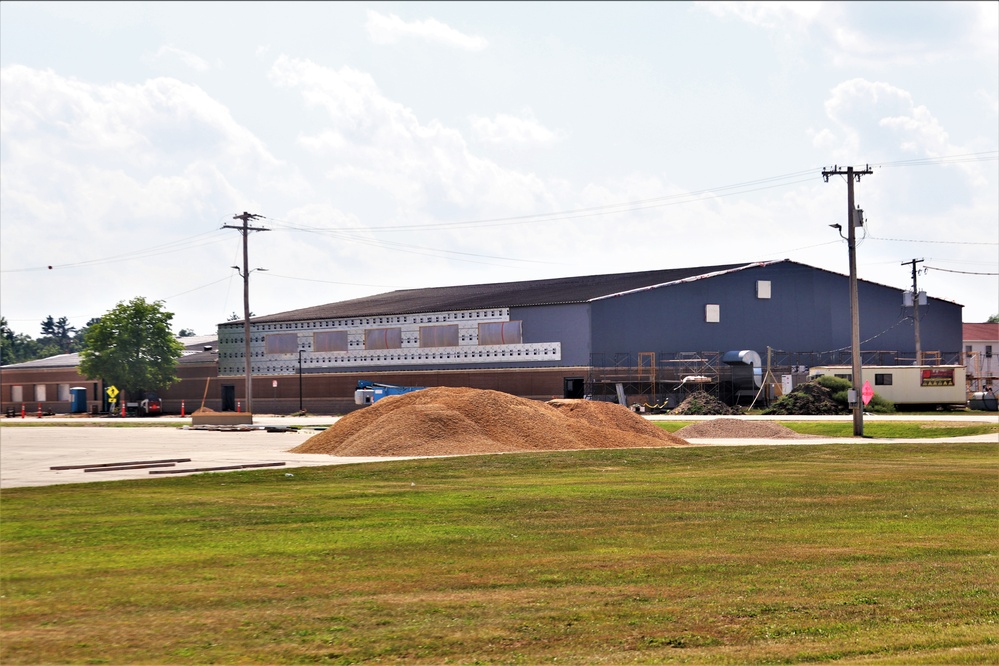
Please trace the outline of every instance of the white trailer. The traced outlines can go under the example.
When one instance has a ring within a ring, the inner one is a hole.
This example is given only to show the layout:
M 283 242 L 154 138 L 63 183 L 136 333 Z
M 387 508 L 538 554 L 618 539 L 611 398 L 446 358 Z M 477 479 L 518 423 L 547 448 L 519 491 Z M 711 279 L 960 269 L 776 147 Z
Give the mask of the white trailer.
M 900 366 L 862 366 L 862 380 L 870 383 L 875 393 L 899 406 L 966 406 L 968 398 L 966 384 L 966 367 L 961 365 L 922 365 Z M 808 378 L 813 379 L 821 375 L 832 375 L 852 381 L 852 366 L 817 366 L 810 369 Z

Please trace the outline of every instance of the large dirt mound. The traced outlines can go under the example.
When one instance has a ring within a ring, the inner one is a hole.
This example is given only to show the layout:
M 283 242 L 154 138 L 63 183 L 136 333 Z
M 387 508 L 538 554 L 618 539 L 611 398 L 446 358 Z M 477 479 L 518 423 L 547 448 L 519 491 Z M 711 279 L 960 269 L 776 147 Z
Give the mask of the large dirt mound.
M 527 451 L 680 446 L 688 443 L 656 427 L 618 404 L 559 400 L 551 404 L 520 398 L 501 392 L 465 388 L 433 387 L 387 398 L 349 414 L 292 450 L 296 453 L 323 453 L 339 456 L 426 456 Z
M 810 382 L 799 385 L 791 392 L 782 396 L 769 408 L 763 411 L 763 415 L 833 415 L 850 413 L 849 408 L 838 403 L 833 398 L 833 394 L 831 390 L 815 382 Z
M 780 424 L 766 421 L 751 421 L 736 419 L 720 418 L 689 425 L 673 433 L 678 437 L 685 438 L 749 438 L 772 439 L 799 439 L 815 437 L 811 435 L 806 435 L 798 433 Z
M 703 391 L 695 391 L 688 396 L 683 402 L 670 412 L 671 414 L 684 415 L 727 415 L 738 414 L 742 411 L 739 407 L 731 408 L 720 400 Z

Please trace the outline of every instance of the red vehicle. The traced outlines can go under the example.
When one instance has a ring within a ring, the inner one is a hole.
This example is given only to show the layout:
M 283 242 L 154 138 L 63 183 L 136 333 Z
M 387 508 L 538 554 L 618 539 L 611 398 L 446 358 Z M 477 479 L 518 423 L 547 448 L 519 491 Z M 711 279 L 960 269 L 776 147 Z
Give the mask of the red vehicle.
M 162 402 L 159 396 L 154 393 L 146 393 L 144 399 L 138 403 L 137 416 L 158 416 L 162 414 Z

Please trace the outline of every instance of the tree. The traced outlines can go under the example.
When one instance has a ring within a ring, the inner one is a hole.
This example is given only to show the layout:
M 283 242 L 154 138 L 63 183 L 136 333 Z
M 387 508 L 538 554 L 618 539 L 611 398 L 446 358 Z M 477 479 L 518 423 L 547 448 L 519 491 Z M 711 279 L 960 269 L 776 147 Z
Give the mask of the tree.
M 128 302 L 121 302 L 98 320 L 88 325 L 80 358 L 79 372 L 90 379 L 100 378 L 122 391 L 128 396 L 138 397 L 144 390 L 166 388 L 179 380 L 175 375 L 177 359 L 182 355 L 184 347 L 172 334 L 170 324 L 174 313 L 164 312 L 161 300 L 150 303 L 140 296 Z
M 991 316 L 987 319 L 986 323 L 999 323 L 999 313 L 998 313 Z
M 177 336 L 181 338 L 188 337 L 192 337 L 197 336 L 193 329 L 186 328 L 180 330 Z
M 50 314 L 46 319 L 41 322 L 41 332 L 44 338 L 39 342 L 43 342 L 51 341 L 60 349 L 61 353 L 69 353 L 74 350 L 74 346 L 73 334 L 78 330 L 74 327 L 69 325 L 68 318 L 64 316 L 59 318 L 56 322 Z
M 28 335 L 23 333 L 16 334 L 10 329 L 6 319 L 0 316 L 0 365 L 7 365 L 21 363 L 58 354 L 60 351 L 53 341 L 43 338 L 35 339 Z
M 82 328 L 78 330 L 74 339 L 74 343 L 75 351 L 79 351 L 82 348 L 86 333 L 89 327 L 100 321 L 100 318 L 90 318 Z

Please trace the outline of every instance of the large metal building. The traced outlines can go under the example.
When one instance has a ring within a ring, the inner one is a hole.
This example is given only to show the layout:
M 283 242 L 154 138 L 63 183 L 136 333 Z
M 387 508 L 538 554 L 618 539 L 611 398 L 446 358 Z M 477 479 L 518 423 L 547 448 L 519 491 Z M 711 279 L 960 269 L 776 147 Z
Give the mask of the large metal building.
M 292 412 L 296 402 L 309 412 L 342 412 L 354 408 L 353 395 L 358 379 L 408 386 L 464 386 L 499 390 L 531 398 L 592 397 L 661 406 L 673 405 L 694 385 L 733 403 L 754 392 L 765 373 L 805 377 L 808 366 L 849 362 L 851 334 L 849 280 L 846 276 L 787 260 L 488 284 L 404 290 L 253 318 L 249 325 L 254 412 Z M 916 351 L 911 308 L 904 307 L 902 290 L 861 280 L 859 284 L 861 347 L 864 364 L 914 364 Z M 921 349 L 924 363 L 957 363 L 962 350 L 962 305 L 932 298 L 920 307 Z M 218 368 L 221 408 L 228 409 L 245 394 L 245 323 L 237 321 L 219 325 Z

